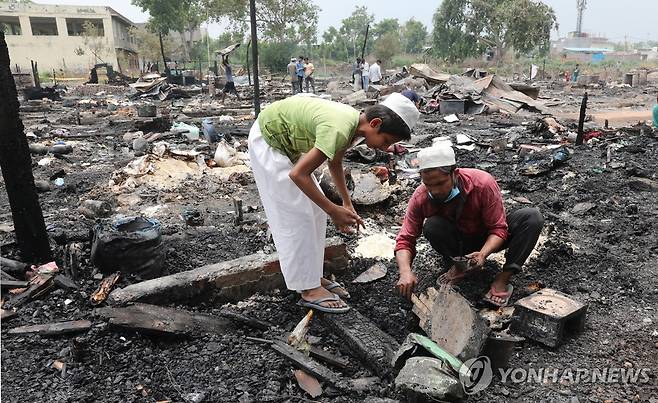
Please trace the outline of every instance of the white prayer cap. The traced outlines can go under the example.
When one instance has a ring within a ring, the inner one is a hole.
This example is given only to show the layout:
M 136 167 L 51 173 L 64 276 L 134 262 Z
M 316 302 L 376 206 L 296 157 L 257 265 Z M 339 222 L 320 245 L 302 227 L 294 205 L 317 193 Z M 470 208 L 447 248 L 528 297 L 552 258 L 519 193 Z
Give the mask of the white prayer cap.
M 415 104 L 406 97 L 398 93 L 391 93 L 380 105 L 386 106 L 394 112 L 406 123 L 410 130 L 412 130 L 418 121 L 420 114 Z
M 419 164 L 419 169 L 422 170 L 432 168 L 446 167 L 456 165 L 455 153 L 449 142 L 441 142 L 434 146 L 425 148 L 418 152 L 417 156 Z

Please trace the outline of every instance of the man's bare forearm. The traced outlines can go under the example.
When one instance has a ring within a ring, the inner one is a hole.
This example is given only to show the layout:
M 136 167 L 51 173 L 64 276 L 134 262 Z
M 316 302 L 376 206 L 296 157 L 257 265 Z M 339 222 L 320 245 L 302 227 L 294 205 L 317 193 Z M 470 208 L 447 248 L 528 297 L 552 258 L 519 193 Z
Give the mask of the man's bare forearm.
M 400 273 L 411 272 L 412 270 L 413 255 L 412 255 L 411 251 L 404 249 L 400 249 L 395 254 L 396 260 Z

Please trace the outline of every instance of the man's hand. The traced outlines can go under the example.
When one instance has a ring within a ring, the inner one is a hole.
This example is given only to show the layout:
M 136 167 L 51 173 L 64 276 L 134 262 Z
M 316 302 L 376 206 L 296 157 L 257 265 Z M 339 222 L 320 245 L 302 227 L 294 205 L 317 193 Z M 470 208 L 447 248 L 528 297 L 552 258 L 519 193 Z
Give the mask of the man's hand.
M 484 265 L 486 257 L 481 251 L 477 251 L 464 256 L 469 259 L 468 264 L 468 269 L 475 269 L 482 268 Z
M 343 209 L 344 208 L 352 212 L 357 215 L 358 215 L 354 207 L 351 203 L 352 202 L 348 200 L 346 204 L 344 201 L 343 205 Z M 365 228 L 365 226 L 363 223 L 363 221 L 359 222 L 361 223 L 357 223 L 356 228 L 356 233 L 359 233 L 359 227 L 361 227 Z M 350 234 L 352 232 L 354 232 L 350 230 Z
M 410 299 L 414 289 L 417 283 L 417 278 L 415 274 L 411 271 L 406 271 L 401 273 L 400 272 L 400 277 L 396 285 L 397 291 L 403 296 L 408 299 Z
M 345 232 L 346 227 L 351 227 L 361 225 L 363 225 L 363 221 L 359 215 L 352 209 L 352 210 L 340 206 L 336 206 L 329 215 L 337 228 L 342 231 Z

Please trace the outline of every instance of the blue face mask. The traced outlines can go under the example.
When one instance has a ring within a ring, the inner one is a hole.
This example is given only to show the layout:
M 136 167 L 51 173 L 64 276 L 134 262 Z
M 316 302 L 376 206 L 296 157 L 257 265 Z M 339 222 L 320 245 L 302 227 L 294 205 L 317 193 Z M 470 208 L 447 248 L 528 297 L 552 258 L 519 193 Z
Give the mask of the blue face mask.
M 460 189 L 456 186 L 454 186 L 451 190 L 451 191 L 447 197 L 442 203 L 447 203 L 451 201 L 455 198 L 460 194 Z M 432 194 L 428 190 L 428 196 L 432 202 L 440 202 L 434 198 Z

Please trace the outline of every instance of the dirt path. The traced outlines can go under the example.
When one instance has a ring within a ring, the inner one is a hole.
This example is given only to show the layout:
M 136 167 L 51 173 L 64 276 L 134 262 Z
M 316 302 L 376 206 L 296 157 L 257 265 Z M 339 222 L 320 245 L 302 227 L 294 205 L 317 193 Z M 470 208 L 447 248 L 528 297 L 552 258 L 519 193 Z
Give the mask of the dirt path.
M 595 123 L 604 124 L 606 119 L 611 126 L 620 126 L 634 124 L 640 121 L 644 121 L 651 122 L 652 118 L 652 110 L 617 110 L 613 111 L 598 111 L 594 112 L 588 111 L 588 115 L 593 116 Z M 565 119 L 579 119 L 579 113 L 568 113 L 559 115 L 558 118 Z

